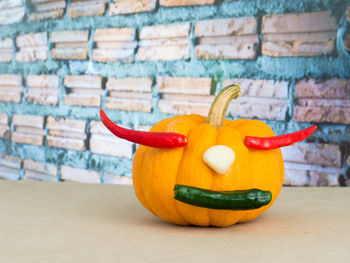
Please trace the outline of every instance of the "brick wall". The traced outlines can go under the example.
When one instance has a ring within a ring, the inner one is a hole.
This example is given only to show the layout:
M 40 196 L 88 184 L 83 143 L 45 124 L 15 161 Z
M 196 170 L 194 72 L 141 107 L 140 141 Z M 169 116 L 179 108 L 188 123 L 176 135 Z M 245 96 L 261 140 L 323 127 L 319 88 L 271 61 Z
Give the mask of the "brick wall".
M 147 130 L 161 119 L 175 115 L 192 113 L 207 114 L 214 97 L 224 86 L 234 83 L 241 85 L 243 95 L 241 99 L 232 103 L 228 110 L 228 118 L 255 118 L 263 120 L 272 127 L 276 134 L 283 134 L 307 127 L 315 122 L 319 127 L 318 131 L 305 141 L 283 149 L 286 175 L 285 185 L 330 186 L 350 185 L 350 5 L 341 0 L 305 0 L 296 5 L 293 1 L 197 0 L 127 0 L 99 0 L 89 1 L 69 0 L 0 0 L 0 178 L 15 180 L 73 181 L 92 183 L 131 183 L 132 158 L 137 145 L 119 139 L 111 135 L 101 123 L 99 117 L 99 108 L 103 107 L 113 120 L 128 128 Z

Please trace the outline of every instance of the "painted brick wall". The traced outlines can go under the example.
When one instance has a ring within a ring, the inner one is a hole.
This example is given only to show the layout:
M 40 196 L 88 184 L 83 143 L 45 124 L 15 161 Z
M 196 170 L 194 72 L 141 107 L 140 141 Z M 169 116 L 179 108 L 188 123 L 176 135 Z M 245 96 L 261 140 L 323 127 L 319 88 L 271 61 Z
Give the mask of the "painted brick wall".
M 115 138 L 99 121 L 99 108 L 103 107 L 114 121 L 132 129 L 147 130 L 161 119 L 175 115 L 192 113 L 207 114 L 214 97 L 224 86 L 234 83 L 241 85 L 243 96 L 228 108 L 228 118 L 258 118 L 269 124 L 277 134 L 289 133 L 316 123 L 319 127 L 316 133 L 305 141 L 283 149 L 285 164 L 285 185 L 308 186 L 350 186 L 350 3 L 342 0 L 305 0 L 296 2 L 287 0 L 230 0 L 215 1 L 211 0 L 109 0 L 80 1 L 76 0 L 0 0 L 0 178 L 14 180 L 74 181 L 90 183 L 131 183 L 132 158 L 137 145 Z

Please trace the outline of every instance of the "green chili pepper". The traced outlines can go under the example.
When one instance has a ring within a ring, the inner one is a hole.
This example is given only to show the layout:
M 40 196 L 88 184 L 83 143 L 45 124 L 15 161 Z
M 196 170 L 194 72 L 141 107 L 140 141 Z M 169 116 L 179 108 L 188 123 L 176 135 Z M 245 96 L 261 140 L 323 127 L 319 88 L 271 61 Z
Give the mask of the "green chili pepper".
M 175 185 L 174 190 L 174 198 L 179 201 L 195 206 L 215 209 L 238 210 L 247 210 L 256 209 L 269 204 L 271 202 L 272 196 L 271 191 L 264 191 L 257 189 L 244 190 L 232 191 L 213 191 L 189 186 L 181 185 Z

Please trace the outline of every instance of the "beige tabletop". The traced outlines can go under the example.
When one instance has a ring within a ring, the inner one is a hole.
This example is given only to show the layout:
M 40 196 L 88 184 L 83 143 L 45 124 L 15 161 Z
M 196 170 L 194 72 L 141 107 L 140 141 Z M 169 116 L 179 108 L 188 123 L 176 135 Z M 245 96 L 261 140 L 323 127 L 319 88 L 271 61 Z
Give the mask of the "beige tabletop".
M 169 224 L 154 216 L 141 206 L 134 194 L 131 186 L 78 184 L 74 183 L 20 182 L 0 181 L 0 262 L 8 263 L 71 262 L 224 262 L 350 262 L 350 188 L 284 188 L 273 207 L 257 219 L 253 221 L 224 228 L 183 227 Z

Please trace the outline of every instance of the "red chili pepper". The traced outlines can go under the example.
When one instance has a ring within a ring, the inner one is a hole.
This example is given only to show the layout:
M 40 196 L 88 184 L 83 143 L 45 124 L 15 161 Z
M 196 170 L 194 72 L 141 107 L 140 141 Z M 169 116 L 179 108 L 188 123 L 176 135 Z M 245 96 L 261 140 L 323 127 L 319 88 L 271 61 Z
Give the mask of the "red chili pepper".
M 161 148 L 169 148 L 182 147 L 187 144 L 187 137 L 181 134 L 176 133 L 158 132 L 152 132 L 136 131 L 124 128 L 121 127 L 115 124 L 110 120 L 102 109 L 100 109 L 100 116 L 103 123 L 113 134 L 120 138 L 122 138 L 135 143 L 147 146 Z
M 281 147 L 290 145 L 294 143 L 305 139 L 311 135 L 317 128 L 317 126 L 315 125 L 308 128 L 292 133 L 278 136 L 268 137 L 258 137 L 246 136 L 244 141 L 246 146 L 252 148 L 256 149 L 265 150 L 279 148 Z

